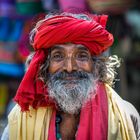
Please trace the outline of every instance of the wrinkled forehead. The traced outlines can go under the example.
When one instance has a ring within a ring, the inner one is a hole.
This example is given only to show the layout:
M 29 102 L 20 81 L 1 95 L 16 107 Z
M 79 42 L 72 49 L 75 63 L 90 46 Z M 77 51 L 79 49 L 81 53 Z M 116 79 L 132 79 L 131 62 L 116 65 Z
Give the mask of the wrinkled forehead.
M 90 53 L 89 49 L 83 45 L 81 44 L 65 43 L 67 44 L 59 44 L 52 46 L 50 50 L 51 52 L 57 50 L 58 50 L 62 51 L 60 50 L 65 51 L 69 51 L 67 52 L 74 51 L 79 51 L 83 50 L 89 52 Z

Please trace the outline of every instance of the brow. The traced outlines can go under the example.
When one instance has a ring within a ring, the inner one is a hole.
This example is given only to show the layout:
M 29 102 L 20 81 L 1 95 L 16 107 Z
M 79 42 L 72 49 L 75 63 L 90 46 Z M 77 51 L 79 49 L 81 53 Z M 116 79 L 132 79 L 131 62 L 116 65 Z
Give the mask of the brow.
M 56 45 L 50 49 L 52 50 L 50 51 L 57 50 L 63 50 L 62 46 Z M 77 49 L 80 50 L 88 51 L 89 50 L 85 47 L 81 45 L 77 45 Z
M 85 47 L 81 45 L 79 45 L 77 46 L 78 50 L 83 50 L 87 51 L 89 50 Z
M 56 45 L 50 49 L 52 50 L 50 51 L 57 50 L 62 50 L 64 49 L 60 46 Z

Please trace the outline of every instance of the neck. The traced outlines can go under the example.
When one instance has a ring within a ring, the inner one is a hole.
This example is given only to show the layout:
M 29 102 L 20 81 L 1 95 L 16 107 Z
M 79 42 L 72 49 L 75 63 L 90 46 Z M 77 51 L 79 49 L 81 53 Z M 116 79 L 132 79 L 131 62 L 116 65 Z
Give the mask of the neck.
M 61 112 L 60 114 L 62 118 L 62 120 L 60 124 L 60 132 L 62 139 L 63 140 L 75 140 L 75 136 L 77 131 L 77 129 L 79 122 L 79 115 L 64 113 L 65 112 Z

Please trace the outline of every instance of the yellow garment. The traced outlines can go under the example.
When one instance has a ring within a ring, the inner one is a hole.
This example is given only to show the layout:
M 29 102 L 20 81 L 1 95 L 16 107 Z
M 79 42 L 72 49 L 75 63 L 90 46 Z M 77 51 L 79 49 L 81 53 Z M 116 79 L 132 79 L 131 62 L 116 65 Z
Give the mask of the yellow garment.
M 9 129 L 10 133 L 9 138 L 11 140 L 48 140 L 48 133 L 50 121 L 52 115 L 53 109 L 49 107 L 45 108 L 40 108 L 36 110 L 30 107 L 30 111 L 24 112 L 20 112 L 20 108 L 17 104 L 9 115 Z M 108 99 L 108 117 L 109 115 L 108 124 L 108 140 L 136 140 L 136 138 L 132 121 L 129 115 L 125 112 L 123 100 L 118 96 L 112 88 L 107 85 L 105 85 Z
M 36 110 L 32 108 L 30 108 L 30 111 L 25 112 L 21 112 L 20 107 L 17 105 L 16 105 L 9 115 L 8 119 L 9 123 L 9 139 L 12 140 L 47 140 L 48 136 L 49 125 L 52 113 L 52 108 L 48 107 L 47 108 L 43 107 L 40 107 L 40 108 Z
M 106 85 L 106 89 L 108 100 L 108 109 L 109 113 L 108 114 L 109 118 L 108 123 L 108 140 L 136 140 L 136 135 L 135 133 L 133 124 L 129 114 L 127 113 L 125 108 L 127 107 L 124 101 L 123 100 L 110 86 Z

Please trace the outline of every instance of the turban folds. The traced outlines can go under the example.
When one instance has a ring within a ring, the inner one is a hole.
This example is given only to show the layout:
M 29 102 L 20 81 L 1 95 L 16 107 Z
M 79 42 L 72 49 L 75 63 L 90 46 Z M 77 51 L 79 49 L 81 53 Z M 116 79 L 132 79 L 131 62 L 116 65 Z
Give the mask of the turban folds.
M 45 87 L 43 81 L 39 80 L 38 77 L 38 73 L 40 69 L 40 67 L 44 62 L 45 61 L 48 54 L 48 50 L 47 49 L 57 44 L 72 43 L 77 44 L 81 44 L 88 48 L 92 55 L 99 55 L 109 47 L 112 45 L 113 41 L 113 36 L 106 30 L 105 29 L 107 19 L 106 15 L 99 16 L 95 15 L 89 15 L 91 19 L 91 20 L 78 19 L 72 16 L 68 15 L 58 15 L 53 17 L 46 19 L 41 22 L 41 24 L 37 24 L 35 29 L 35 33 L 33 37 L 33 44 L 32 44 L 35 51 L 35 54 L 29 66 L 28 70 L 25 74 L 21 82 L 14 99 L 20 106 L 22 111 L 25 111 L 29 109 L 29 106 L 32 106 L 34 108 L 48 106 L 55 106 L 55 102 L 50 99 L 49 98 L 47 90 L 47 87 Z
M 113 44 L 113 36 L 105 29 L 107 18 L 107 16 L 105 15 L 97 16 L 95 15 L 91 17 L 91 20 L 78 19 L 74 17 L 70 16 L 60 15 L 59 16 L 55 16 L 51 18 L 44 20 L 40 26 L 38 27 L 37 28 L 36 35 L 35 33 L 33 44 L 34 49 L 37 50 L 43 48 L 49 48 L 53 46 L 53 45 L 60 44 L 68 43 L 81 44 L 88 48 L 90 50 L 91 54 L 98 55 L 100 54 Z

